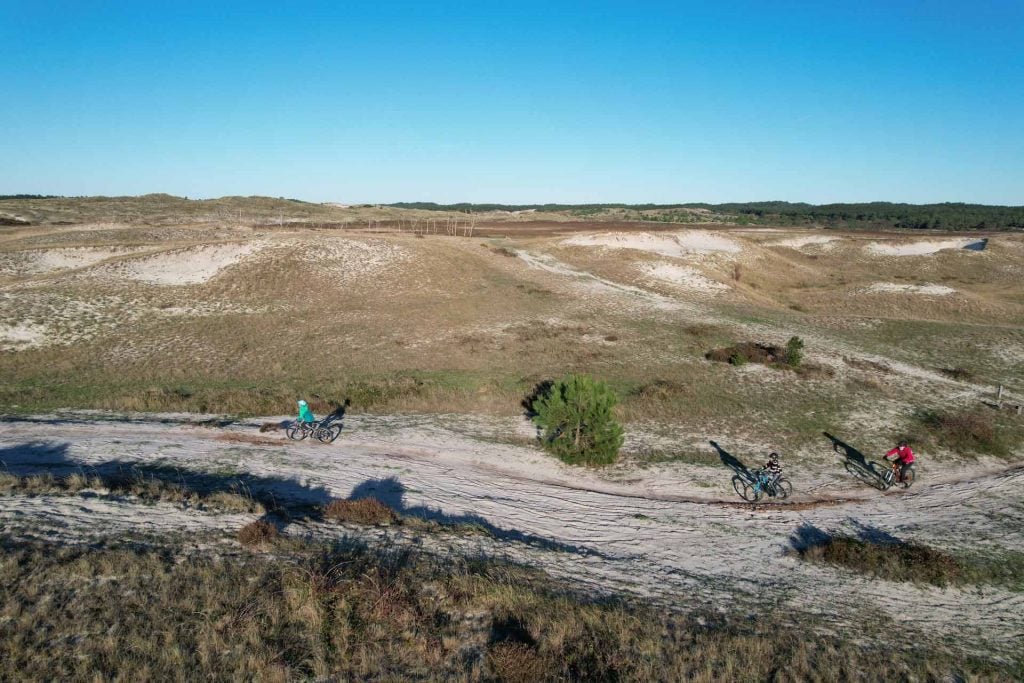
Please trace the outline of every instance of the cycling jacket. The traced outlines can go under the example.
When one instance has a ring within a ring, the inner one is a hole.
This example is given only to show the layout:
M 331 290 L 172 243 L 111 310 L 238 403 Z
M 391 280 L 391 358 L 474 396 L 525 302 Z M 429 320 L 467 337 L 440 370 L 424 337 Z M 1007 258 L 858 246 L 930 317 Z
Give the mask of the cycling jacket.
M 909 447 L 897 447 L 892 449 L 886 453 L 885 457 L 896 455 L 898 460 L 907 464 L 915 462 L 915 457 L 912 451 Z
M 306 406 L 300 406 L 298 418 L 299 422 L 315 422 L 315 417 L 310 409 L 307 404 Z

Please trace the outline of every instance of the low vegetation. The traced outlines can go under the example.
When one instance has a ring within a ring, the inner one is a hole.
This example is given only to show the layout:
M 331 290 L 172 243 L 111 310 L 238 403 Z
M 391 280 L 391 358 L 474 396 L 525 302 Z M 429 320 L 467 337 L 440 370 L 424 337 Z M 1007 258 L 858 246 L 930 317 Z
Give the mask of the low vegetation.
M 921 410 L 916 415 L 910 439 L 923 444 L 944 447 L 960 453 L 976 453 L 1006 457 L 1010 452 L 1010 442 L 1006 428 L 1000 425 L 990 410 L 982 408 L 965 410 Z
M 190 507 L 233 513 L 262 513 L 266 512 L 265 506 L 239 487 L 234 490 L 198 491 L 190 488 L 184 483 L 173 481 L 133 468 L 128 468 L 114 475 L 87 474 L 82 472 L 59 477 L 49 473 L 20 476 L 6 472 L 0 473 L 0 495 L 75 495 L 88 490 L 101 495 L 130 496 L 146 502 L 164 502 Z
M 728 363 L 734 365 L 743 365 L 751 362 L 776 367 L 786 367 L 795 369 L 802 366 L 804 355 L 804 341 L 799 337 L 793 336 L 788 341 L 785 347 L 759 342 L 742 342 L 735 345 L 709 350 L 704 357 L 709 360 Z
M 532 413 L 533 420 L 542 430 L 541 440 L 545 448 L 567 463 L 597 466 L 611 464 L 616 460 L 624 440 L 623 428 L 613 418 L 612 411 L 619 399 L 607 384 L 584 375 L 570 375 L 562 379 L 540 388 L 535 397 L 528 399 L 528 408 Z
M 833 565 L 889 581 L 928 584 L 942 587 L 950 585 L 997 584 L 1019 591 L 1024 590 L 1024 554 L 1008 551 L 996 556 L 959 556 L 927 545 L 888 538 L 879 540 L 840 535 L 824 535 L 810 543 L 800 545 L 795 552 L 804 560 Z
M 387 505 L 374 498 L 370 497 L 353 500 L 334 500 L 324 508 L 324 517 L 335 521 L 369 525 L 389 525 L 399 521 L 399 516 Z
M 883 643 L 880 650 L 814 632 L 814 620 L 767 615 L 753 621 L 704 612 L 668 613 L 635 603 L 584 597 L 532 570 L 486 559 L 433 558 L 417 552 L 349 546 L 330 548 L 294 543 L 281 555 L 188 553 L 163 541 L 89 548 L 18 542 L 3 538 L 0 559 L 0 615 L 0 677 L 39 680 L 177 680 L 184 674 L 201 679 L 466 680 L 470 681 L 649 680 L 740 681 L 963 679 L 980 674 L 1010 677 L 1020 674 L 1019 663 L 964 662 L 922 645 L 902 650 Z

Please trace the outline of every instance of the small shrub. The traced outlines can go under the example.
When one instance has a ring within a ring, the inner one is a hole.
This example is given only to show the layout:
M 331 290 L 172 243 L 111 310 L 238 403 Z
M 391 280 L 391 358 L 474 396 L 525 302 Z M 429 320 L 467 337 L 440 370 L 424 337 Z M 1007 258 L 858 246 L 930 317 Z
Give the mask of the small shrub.
M 369 525 L 389 525 L 398 521 L 398 515 L 388 506 L 375 498 L 369 497 L 355 500 L 334 500 L 324 509 L 324 516 L 335 521 Z
M 543 431 L 543 444 L 547 450 L 569 464 L 606 465 L 615 462 L 624 439 L 622 427 L 613 419 L 612 410 L 619 400 L 607 384 L 584 375 L 570 375 L 550 385 L 547 392 L 536 397 L 529 408 L 533 414 L 533 420 Z
M 237 537 L 240 543 L 249 547 L 269 544 L 277 538 L 279 534 L 277 527 L 267 521 L 261 520 L 257 520 L 241 528 L 237 533 Z
M 940 370 L 943 374 L 952 379 L 960 381 L 972 381 L 975 377 L 975 373 L 966 368 L 958 366 L 953 368 L 941 368 Z
M 796 551 L 802 559 L 836 565 L 891 581 L 918 582 L 941 586 L 960 582 L 963 577 L 963 569 L 956 558 L 940 550 L 920 544 L 905 542 L 886 543 L 874 542 L 846 536 L 833 536 Z
M 958 451 L 982 452 L 1000 456 L 1008 455 L 1009 448 L 1003 436 L 991 415 L 975 410 L 957 412 L 925 411 L 918 414 L 917 419 L 935 441 L 942 445 Z
M 786 345 L 785 363 L 791 367 L 799 367 L 802 362 L 803 358 L 804 341 L 797 336 L 793 336 L 788 341 Z

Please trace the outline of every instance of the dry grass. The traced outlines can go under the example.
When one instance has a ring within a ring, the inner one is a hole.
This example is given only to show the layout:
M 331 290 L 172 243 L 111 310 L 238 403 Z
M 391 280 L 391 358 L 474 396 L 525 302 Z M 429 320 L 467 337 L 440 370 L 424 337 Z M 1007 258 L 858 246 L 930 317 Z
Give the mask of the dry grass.
M 1010 453 L 1010 441 L 1008 437 L 1008 430 L 999 425 L 991 410 L 982 408 L 969 410 L 949 410 L 945 411 L 927 410 L 920 411 L 916 416 L 917 423 L 911 431 L 918 432 L 923 429 L 924 433 L 911 434 L 907 438 L 917 442 L 944 447 L 963 453 L 984 453 L 1004 457 Z
M 240 529 L 237 533 L 237 539 L 242 545 L 249 546 L 264 546 L 269 544 L 278 538 L 279 532 L 276 526 L 269 522 L 264 520 L 256 520 Z
M 878 263 L 863 256 L 857 244 L 810 260 L 793 251 L 787 257 L 747 242 L 758 260 L 708 258 L 700 265 L 720 281 L 729 281 L 734 263 L 742 262 L 742 281 L 716 301 L 702 301 L 696 314 L 648 308 L 629 296 L 596 291 L 583 281 L 531 268 L 520 259 L 501 258 L 475 240 L 438 237 L 415 239 L 406 234 L 354 235 L 339 230 L 297 231 L 261 235 L 260 240 L 302 240 L 319 245 L 358 241 L 372 258 L 398 249 L 405 260 L 379 266 L 371 275 L 346 280 L 299 253 L 270 249 L 263 260 L 239 263 L 207 282 L 183 288 L 51 274 L 11 284 L 13 296 L 0 299 L 0 318 L 41 325 L 68 344 L 0 353 L 0 411 L 23 413 L 69 407 L 111 410 L 219 412 L 241 415 L 291 414 L 296 397 L 317 394 L 339 402 L 350 397 L 353 412 L 398 412 L 518 414 L 521 399 L 538 380 L 584 371 L 609 381 L 624 398 L 616 413 L 625 421 L 666 421 L 695 432 L 730 430 L 743 423 L 768 439 L 795 438 L 794 449 L 806 444 L 850 406 L 876 403 L 897 388 L 898 372 L 878 385 L 869 366 L 844 368 L 857 382 L 809 364 L 804 373 L 738 373 L 702 362 L 706 350 L 757 334 L 771 340 L 806 333 L 816 354 L 871 352 L 927 367 L 970 367 L 978 381 L 1002 380 L 1011 390 L 1024 380 L 1016 349 L 1024 349 L 1024 333 L 1008 325 L 1024 312 L 1011 304 L 1018 287 L 1003 276 L 1024 263 L 1024 250 L 994 249 L 993 255 L 942 255 L 924 277 L 939 282 L 959 264 L 986 286 L 1002 288 L 983 295 L 994 304 L 960 310 L 952 300 L 933 303 L 947 308 L 937 320 L 967 320 L 907 326 L 907 310 L 897 310 L 901 325 L 846 317 L 846 312 L 865 303 L 878 315 L 889 313 L 887 299 L 851 296 L 848 290 L 877 279 Z M 119 225 L 106 230 L 33 227 L 23 238 L 6 241 L 0 251 L 49 244 L 133 244 L 155 249 L 207 240 L 248 240 L 254 232 L 228 225 L 198 227 L 186 222 L 158 227 Z M 557 254 L 574 267 L 641 288 L 636 266 L 646 255 L 613 250 L 560 249 L 557 237 L 519 238 L 502 248 Z M 798 289 L 811 314 L 794 316 L 785 309 L 789 293 Z M 678 391 L 632 391 L 660 381 L 686 387 Z M 810 405 L 819 424 L 809 424 Z
M 334 500 L 324 508 L 324 517 L 335 521 L 369 525 L 388 525 L 398 522 L 400 518 L 390 507 L 374 498 L 364 498 L 355 500 Z
M 1024 557 L 1021 553 L 1003 550 L 993 555 L 958 556 L 930 546 L 894 539 L 872 540 L 839 535 L 821 537 L 811 543 L 801 546 L 794 552 L 802 559 L 841 567 L 889 581 L 931 584 L 936 586 L 994 584 L 1019 592 L 1024 590 Z
M 224 491 L 198 492 L 179 482 L 171 481 L 137 470 L 128 469 L 116 475 L 102 476 L 77 473 L 62 477 L 47 473 L 35 475 L 19 476 L 8 473 L 0 473 L 0 494 L 12 495 L 75 494 L 88 490 L 104 495 L 129 496 L 145 501 L 164 502 L 185 506 L 231 513 L 265 513 L 265 507 L 244 491 Z
M 959 679 L 976 677 L 1011 678 L 1021 673 L 1020 662 L 959 661 L 918 641 L 912 649 L 893 649 L 888 633 L 875 634 L 876 647 L 855 644 L 814 631 L 814 618 L 762 614 L 758 620 L 734 620 L 716 613 L 669 614 L 645 606 L 612 600 L 594 602 L 523 568 L 484 560 L 434 559 L 416 553 L 345 548 L 325 551 L 298 544 L 287 559 L 256 554 L 230 557 L 183 553 L 167 545 L 89 549 L 5 542 L 0 567 L 0 615 L 0 677 L 39 680 L 168 680 L 187 676 L 205 679 L 459 680 L 748 681 Z M 858 642 L 872 641 L 870 633 L 859 633 Z

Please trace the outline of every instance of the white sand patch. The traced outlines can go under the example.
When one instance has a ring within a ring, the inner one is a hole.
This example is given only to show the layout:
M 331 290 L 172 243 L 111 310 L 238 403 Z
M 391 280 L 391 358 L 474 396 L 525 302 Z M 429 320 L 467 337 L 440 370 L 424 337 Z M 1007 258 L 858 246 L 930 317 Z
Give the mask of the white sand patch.
M 869 293 L 890 293 L 917 294 L 935 296 L 945 296 L 953 294 L 958 291 L 953 288 L 936 284 L 915 285 L 884 282 L 878 282 L 871 285 L 862 291 Z
M 706 277 L 693 268 L 662 262 L 654 264 L 644 264 L 642 269 L 648 277 L 681 286 L 688 289 L 709 292 L 727 290 L 729 286 Z
M 658 254 L 663 256 L 680 257 L 695 253 L 740 253 L 743 247 L 732 239 L 703 230 L 689 230 L 671 234 L 631 233 L 608 233 L 593 235 L 579 235 L 563 240 L 562 244 L 573 246 L 593 246 L 614 249 L 629 249 Z
M 667 310 L 674 310 L 682 307 L 679 303 L 655 293 L 640 288 L 622 284 L 601 278 L 589 272 L 576 270 L 552 257 L 546 254 L 531 254 L 525 251 L 517 250 L 516 255 L 530 266 L 557 275 L 574 278 L 578 282 L 591 291 L 602 293 L 613 293 L 630 295 L 657 308 Z
M 46 326 L 26 323 L 18 323 L 11 325 L 0 325 L 0 349 L 9 350 L 15 350 L 35 347 L 43 344 L 47 335 L 47 330 Z
M 809 246 L 821 246 L 825 249 L 830 249 L 835 246 L 834 242 L 839 241 L 838 237 L 819 235 L 809 235 L 780 240 L 767 243 L 767 246 L 778 246 L 798 249 Z
M 335 280 L 342 282 L 383 274 L 395 265 L 411 259 L 411 254 L 405 248 L 380 240 L 335 239 L 320 241 L 311 246 L 308 241 L 292 241 L 289 248 L 299 248 L 302 260 L 311 264 L 320 272 Z
M 968 249 L 978 251 L 985 249 L 986 240 L 975 238 L 958 238 L 954 239 L 918 241 L 912 242 L 870 243 L 866 248 L 869 252 L 880 255 L 905 256 L 930 255 L 943 250 L 958 249 Z
M 104 248 L 99 247 L 73 247 L 69 248 L 41 249 L 0 253 L 0 274 L 23 276 L 91 266 L 107 259 L 134 254 L 146 248 L 140 247 Z
M 125 261 L 111 268 L 111 272 L 126 278 L 152 284 L 177 286 L 203 283 L 217 275 L 220 271 L 241 261 L 264 247 L 263 243 L 252 242 L 246 243 L 215 244 L 171 250 L 148 257 Z

